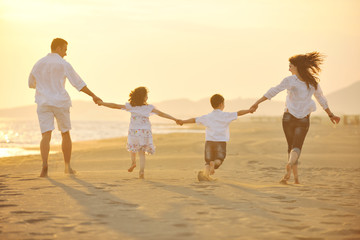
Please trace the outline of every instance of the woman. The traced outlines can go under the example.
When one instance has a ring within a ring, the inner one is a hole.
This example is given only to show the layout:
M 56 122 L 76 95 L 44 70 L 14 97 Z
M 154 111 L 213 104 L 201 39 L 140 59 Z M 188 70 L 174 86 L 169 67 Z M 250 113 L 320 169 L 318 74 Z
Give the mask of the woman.
M 319 52 L 311 52 L 311 53 L 296 55 L 289 58 L 289 70 L 292 74 L 292 76 L 286 77 L 279 85 L 268 90 L 263 97 L 253 104 L 252 109 L 256 110 L 261 102 L 272 98 L 282 91 L 287 89 L 286 106 L 282 121 L 283 128 L 288 145 L 288 162 L 286 166 L 286 175 L 281 179 L 280 183 L 286 184 L 290 178 L 292 169 L 294 176 L 295 184 L 299 184 L 298 171 L 297 166 L 303 143 L 309 128 L 310 122 L 310 113 L 316 110 L 315 102 L 311 99 L 313 94 L 319 103 L 326 112 L 333 123 L 339 123 L 340 118 L 332 113 L 328 106 L 327 101 L 323 94 L 319 84 L 319 80 L 318 75 L 321 70 L 319 66 L 323 61 L 324 57 Z

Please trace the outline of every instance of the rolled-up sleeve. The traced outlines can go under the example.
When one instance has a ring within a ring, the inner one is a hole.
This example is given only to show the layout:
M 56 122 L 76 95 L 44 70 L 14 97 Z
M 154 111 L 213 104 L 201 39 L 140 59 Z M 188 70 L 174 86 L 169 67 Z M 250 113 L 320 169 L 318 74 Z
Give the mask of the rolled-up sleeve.
M 327 100 L 323 94 L 322 90 L 319 84 L 318 84 L 317 88 L 314 93 L 314 95 L 319 104 L 321 105 L 323 109 L 327 109 L 328 108 L 328 104 Z
M 36 86 L 36 79 L 32 73 L 32 71 L 29 76 L 28 83 L 29 88 L 34 88 L 35 90 Z
M 270 100 L 271 99 L 277 95 L 280 92 L 284 90 L 289 88 L 290 86 L 290 82 L 289 78 L 285 78 L 280 84 L 276 86 L 269 89 L 263 96 Z
M 73 86 L 79 91 L 84 87 L 86 86 L 86 84 L 81 78 L 75 71 L 71 65 L 67 61 L 65 64 L 65 74 L 67 78 L 72 85 Z

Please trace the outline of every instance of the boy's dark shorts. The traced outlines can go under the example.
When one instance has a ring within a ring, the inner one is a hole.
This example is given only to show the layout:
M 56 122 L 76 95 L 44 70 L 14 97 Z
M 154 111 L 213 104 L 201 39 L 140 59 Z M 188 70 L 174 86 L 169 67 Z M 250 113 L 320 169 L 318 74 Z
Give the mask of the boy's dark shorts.
M 208 164 L 212 161 L 219 160 L 221 161 L 221 164 L 215 167 L 216 170 L 223 162 L 226 156 L 226 142 L 208 141 L 206 141 L 205 144 L 205 159 L 206 165 L 210 165 Z

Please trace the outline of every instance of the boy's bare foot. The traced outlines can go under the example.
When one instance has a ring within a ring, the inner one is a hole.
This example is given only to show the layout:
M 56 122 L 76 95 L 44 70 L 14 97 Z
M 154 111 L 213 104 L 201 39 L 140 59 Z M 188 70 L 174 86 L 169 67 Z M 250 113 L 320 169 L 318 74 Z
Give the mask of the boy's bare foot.
M 144 179 L 144 172 L 139 172 L 139 179 Z
M 48 166 L 43 166 L 42 169 L 40 176 L 41 177 L 48 177 Z
M 197 175 L 199 181 L 210 181 L 209 177 L 205 176 L 203 171 L 199 171 L 198 173 L 198 177 Z
M 65 167 L 65 171 L 63 171 L 67 174 L 71 174 L 75 175 L 76 173 L 76 171 L 70 167 Z
M 132 163 L 132 164 L 128 170 L 128 172 L 132 172 L 135 167 L 136 167 L 136 163 Z

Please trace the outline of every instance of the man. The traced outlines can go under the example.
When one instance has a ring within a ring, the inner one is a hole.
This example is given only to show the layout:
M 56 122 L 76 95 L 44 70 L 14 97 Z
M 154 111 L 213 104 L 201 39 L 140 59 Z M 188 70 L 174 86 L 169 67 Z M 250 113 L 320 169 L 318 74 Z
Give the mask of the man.
M 51 42 L 51 53 L 38 61 L 34 66 L 30 74 L 28 82 L 30 88 L 36 89 L 35 100 L 37 104 L 37 111 L 42 137 L 40 144 L 40 150 L 43 163 L 40 177 L 48 177 L 48 158 L 50 147 L 51 134 L 54 129 L 54 118 L 56 118 L 58 128 L 61 132 L 62 136 L 62 149 L 65 165 L 65 173 L 71 174 L 75 174 L 75 170 L 71 168 L 70 163 L 72 148 L 72 143 L 70 135 L 71 124 L 70 119 L 70 114 L 69 110 L 71 106 L 71 100 L 69 95 L 65 89 L 65 83 L 66 77 L 77 90 L 85 93 L 91 97 L 95 103 L 102 100 L 88 89 L 85 83 L 66 60 L 63 59 L 67 52 L 67 43 L 64 39 L 56 38 Z

